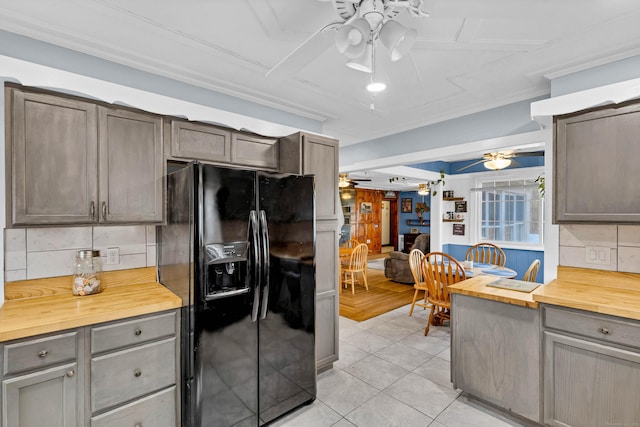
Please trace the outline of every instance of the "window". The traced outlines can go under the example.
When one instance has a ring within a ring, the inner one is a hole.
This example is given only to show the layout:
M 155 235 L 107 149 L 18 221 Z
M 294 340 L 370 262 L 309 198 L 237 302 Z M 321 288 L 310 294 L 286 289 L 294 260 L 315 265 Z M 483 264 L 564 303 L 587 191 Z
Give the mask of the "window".
M 478 189 L 480 193 L 480 240 L 489 242 L 512 243 L 531 245 L 543 245 L 543 201 L 534 178 L 521 180 L 499 181 L 482 181 Z

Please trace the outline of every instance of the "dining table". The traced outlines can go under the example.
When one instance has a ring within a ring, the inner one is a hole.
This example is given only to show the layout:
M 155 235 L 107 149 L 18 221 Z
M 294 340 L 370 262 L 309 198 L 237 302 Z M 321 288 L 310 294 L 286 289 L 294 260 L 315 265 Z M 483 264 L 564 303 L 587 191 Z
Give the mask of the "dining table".
M 517 272 L 514 270 L 506 267 L 493 264 L 489 264 L 473 262 L 472 267 L 467 264 L 468 263 L 464 261 L 460 263 L 465 271 L 465 275 L 467 279 L 473 277 L 481 275 L 489 275 L 498 277 L 502 278 L 513 279 L 517 277 Z

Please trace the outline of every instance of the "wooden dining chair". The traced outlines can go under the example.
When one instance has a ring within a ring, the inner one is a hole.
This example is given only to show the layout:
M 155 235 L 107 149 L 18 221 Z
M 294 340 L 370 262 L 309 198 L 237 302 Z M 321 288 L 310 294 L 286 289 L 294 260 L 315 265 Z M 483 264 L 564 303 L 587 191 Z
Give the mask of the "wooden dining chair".
M 408 261 L 411 273 L 414 280 L 414 288 L 415 290 L 413 299 L 410 310 L 409 316 L 412 316 L 415 305 L 422 307 L 425 309 L 429 307 L 427 300 L 427 288 L 423 277 L 421 265 L 422 260 L 424 257 L 424 253 L 418 249 L 414 249 L 410 252 Z M 418 296 L 420 292 L 424 292 L 423 302 L 417 302 Z
M 343 244 L 342 247 L 347 248 L 355 248 L 359 243 L 359 241 L 355 239 L 351 238 L 353 239 L 350 239 Z
M 421 264 L 424 279 L 428 290 L 427 300 L 431 305 L 431 309 L 428 321 L 425 330 L 425 336 L 427 335 L 431 324 L 437 325 L 441 325 L 445 319 L 450 319 L 451 301 L 448 287 L 453 284 L 466 279 L 465 271 L 462 267 L 454 258 L 447 254 L 440 252 L 431 252 L 424 256 Z
M 480 263 L 497 265 L 504 267 L 506 263 L 506 256 L 500 247 L 491 243 L 478 243 L 467 250 L 465 257 L 466 261 L 472 261 Z
M 535 282 L 540 265 L 540 260 L 536 259 L 530 265 L 527 270 L 524 274 L 522 280 L 524 281 Z
M 347 287 L 350 282 L 353 294 L 355 294 L 355 282 L 358 282 L 356 275 L 359 274 L 362 278 L 366 290 L 368 291 L 367 276 L 367 266 L 368 246 L 363 243 L 357 245 L 351 254 L 349 264 L 341 269 L 341 281 L 343 286 Z M 341 293 L 342 291 L 342 286 L 341 287 Z

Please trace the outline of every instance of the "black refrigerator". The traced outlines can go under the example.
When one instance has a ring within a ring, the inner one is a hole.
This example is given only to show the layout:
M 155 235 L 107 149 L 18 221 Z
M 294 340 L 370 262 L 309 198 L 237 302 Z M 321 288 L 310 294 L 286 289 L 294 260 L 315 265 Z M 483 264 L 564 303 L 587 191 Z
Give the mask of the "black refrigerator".
M 158 228 L 158 280 L 182 298 L 181 321 L 181 375 L 182 427 L 199 427 L 262 426 L 297 407 L 315 400 L 316 393 L 315 326 L 315 202 L 313 177 L 226 168 L 194 162 L 168 174 L 167 185 L 167 224 Z

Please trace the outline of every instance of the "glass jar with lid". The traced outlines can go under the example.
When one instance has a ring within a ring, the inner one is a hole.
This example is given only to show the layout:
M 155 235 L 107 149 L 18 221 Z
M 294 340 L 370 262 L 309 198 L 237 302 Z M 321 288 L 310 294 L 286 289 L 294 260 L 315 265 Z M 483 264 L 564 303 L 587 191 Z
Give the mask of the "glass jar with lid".
M 73 295 L 84 296 L 98 293 L 103 290 L 102 281 L 102 262 L 99 250 L 79 250 L 76 255 L 74 266 L 73 286 L 72 287 Z

